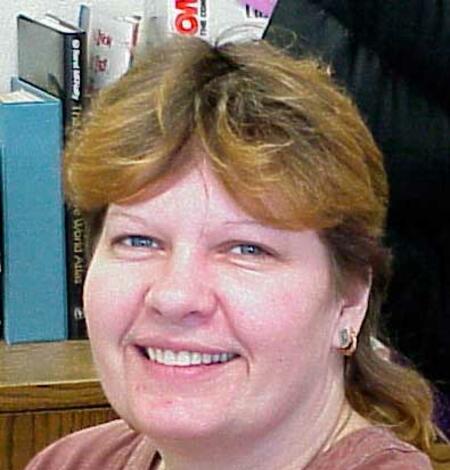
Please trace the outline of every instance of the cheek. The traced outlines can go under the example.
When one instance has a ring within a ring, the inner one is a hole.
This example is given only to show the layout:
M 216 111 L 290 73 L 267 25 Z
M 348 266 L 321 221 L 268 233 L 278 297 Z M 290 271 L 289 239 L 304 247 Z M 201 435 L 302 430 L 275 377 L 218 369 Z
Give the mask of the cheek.
M 94 259 L 89 268 L 84 287 L 84 305 L 86 313 L 86 318 L 90 337 L 96 339 L 100 338 L 119 339 L 127 330 L 138 310 L 140 303 L 141 295 L 139 283 L 133 282 L 134 277 L 120 266 L 110 263 L 98 261 Z
M 263 348 L 270 343 L 282 349 L 287 341 L 301 343 L 318 336 L 325 339 L 331 326 L 331 320 L 336 310 L 334 291 L 331 285 L 330 278 L 327 271 L 302 273 L 300 270 L 279 275 L 270 276 L 251 273 L 237 278 L 227 277 L 223 278 L 222 289 L 226 310 L 234 313 L 229 317 L 236 331 L 249 338 L 255 338 L 255 345 L 261 344 Z

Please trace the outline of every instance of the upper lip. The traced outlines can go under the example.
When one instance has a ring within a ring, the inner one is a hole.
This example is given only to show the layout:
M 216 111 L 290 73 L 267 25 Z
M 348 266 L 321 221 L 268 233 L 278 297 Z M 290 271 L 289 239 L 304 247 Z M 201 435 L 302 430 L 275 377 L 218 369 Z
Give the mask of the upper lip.
M 215 345 L 210 342 L 204 343 L 197 341 L 185 341 L 169 339 L 155 338 L 136 338 L 129 342 L 140 348 L 150 348 L 166 350 L 171 350 L 175 352 L 186 351 L 193 352 L 197 352 L 205 354 L 224 353 L 237 353 L 233 348 L 220 345 Z

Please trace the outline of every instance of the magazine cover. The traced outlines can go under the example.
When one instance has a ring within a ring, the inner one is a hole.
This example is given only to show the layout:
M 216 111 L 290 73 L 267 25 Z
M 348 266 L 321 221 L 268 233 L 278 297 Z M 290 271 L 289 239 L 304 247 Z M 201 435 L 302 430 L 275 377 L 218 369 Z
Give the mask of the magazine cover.
M 247 3 L 240 0 L 228 0 L 224 1 L 212 0 L 145 0 L 144 7 L 143 34 L 146 45 L 156 45 L 173 34 L 189 35 L 199 37 L 213 43 L 224 41 L 233 41 L 257 39 L 261 38 L 268 24 L 269 16 L 261 11 L 254 8 Z

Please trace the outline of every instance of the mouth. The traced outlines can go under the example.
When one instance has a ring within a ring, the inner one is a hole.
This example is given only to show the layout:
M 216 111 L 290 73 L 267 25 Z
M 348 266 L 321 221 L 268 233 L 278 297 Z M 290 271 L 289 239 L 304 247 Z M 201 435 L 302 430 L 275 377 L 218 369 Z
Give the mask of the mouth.
M 140 348 L 143 355 L 152 362 L 168 366 L 179 367 L 184 367 L 201 366 L 219 364 L 225 364 L 235 359 L 240 356 L 234 353 L 226 352 L 204 353 L 196 351 L 186 351 L 188 350 L 177 351 L 166 349 L 148 347 L 144 348 Z

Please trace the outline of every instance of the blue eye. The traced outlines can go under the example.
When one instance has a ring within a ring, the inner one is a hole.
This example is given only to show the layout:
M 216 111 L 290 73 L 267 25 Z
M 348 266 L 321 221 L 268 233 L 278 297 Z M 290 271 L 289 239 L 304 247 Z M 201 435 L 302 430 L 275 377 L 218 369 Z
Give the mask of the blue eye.
M 236 245 L 230 250 L 234 254 L 244 255 L 259 256 L 266 255 L 267 253 L 265 250 L 257 245 L 253 244 L 238 244 L 240 245 Z
M 156 242 L 153 238 L 139 235 L 130 235 L 125 237 L 120 241 L 125 245 L 130 247 L 139 248 L 155 248 L 158 246 Z

